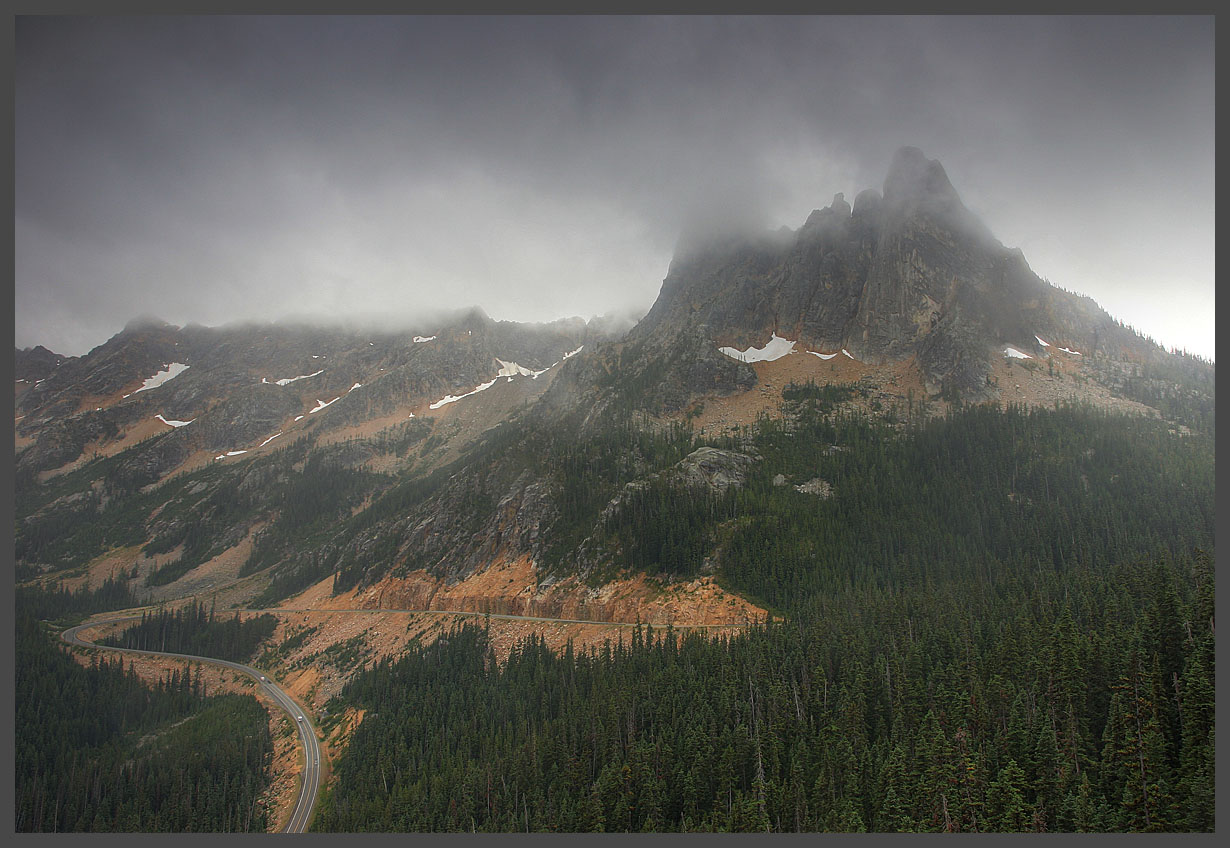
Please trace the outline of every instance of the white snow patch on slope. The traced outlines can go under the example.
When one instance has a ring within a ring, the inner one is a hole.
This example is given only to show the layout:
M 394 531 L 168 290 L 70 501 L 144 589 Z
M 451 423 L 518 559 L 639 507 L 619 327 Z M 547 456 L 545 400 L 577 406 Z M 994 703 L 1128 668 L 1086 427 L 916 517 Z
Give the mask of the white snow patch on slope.
M 361 383 L 356 382 L 348 391 L 348 393 L 358 388 L 362 387 Z
M 316 376 L 324 372 L 324 368 L 311 374 L 303 375 L 290 378 L 285 378 L 274 381 L 278 386 L 284 386 L 294 382 L 300 380 Z
M 413 337 L 413 343 L 422 343 L 429 342 L 436 339 L 438 337 L 433 335 L 434 336 L 425 337 L 417 335 Z
M 505 361 L 497 357 L 496 360 L 500 363 L 501 367 L 497 374 L 497 377 L 506 377 L 510 380 L 515 376 L 519 375 L 528 376 L 535 379 L 548 369 L 536 371 L 519 365 L 518 363 Z
M 247 450 L 236 450 L 232 451 L 229 451 L 224 454 L 217 456 L 216 459 L 220 460 L 227 457 L 239 455 L 247 453 Z
M 1041 339 L 1039 336 L 1035 335 L 1035 339 L 1044 347 L 1050 347 L 1051 345 L 1047 342 Z
M 561 361 L 566 360 L 570 358 L 578 353 L 583 349 L 584 345 L 583 345 L 570 352 L 564 354 Z
M 186 364 L 180 363 L 164 364 L 163 369 L 158 372 L 144 381 L 143 385 L 132 393 L 122 396 L 125 398 L 137 393 L 158 387 L 182 373 L 190 367 Z
M 843 348 L 840 352 L 852 360 L 856 359 L 847 349 Z
M 814 351 L 807 351 L 810 353 L 826 361 L 831 359 L 838 355 L 837 353 L 827 354 L 822 353 Z
M 317 399 L 317 406 L 310 410 L 308 414 L 312 414 L 325 408 L 340 399 L 340 396 L 326 402 Z
M 297 422 L 306 416 L 301 414 L 301 415 L 296 416 L 293 420 Z
M 1005 356 L 1012 358 L 1025 359 L 1032 359 L 1033 357 L 1011 346 L 1006 346 L 1003 351 Z
M 749 347 L 745 352 L 732 347 L 719 347 L 720 352 L 735 359 L 748 363 L 764 361 L 775 361 L 793 352 L 795 342 L 779 337 L 774 333 L 768 343 L 762 348 Z
M 258 447 L 262 447 L 264 446 L 274 439 L 283 434 L 278 432 L 264 440 Z
M 1083 354 L 1077 351 L 1069 349 L 1065 347 L 1061 347 L 1060 350 L 1069 354 L 1074 355 L 1083 356 Z
M 433 403 L 429 404 L 429 409 L 437 409 L 449 403 L 453 403 L 487 389 L 494 385 L 498 377 L 485 383 L 481 384 L 471 391 L 459 396 L 455 396 L 449 395 L 442 399 Z
M 165 419 L 162 414 L 157 414 L 155 417 L 163 423 L 176 428 L 188 425 L 196 419 L 187 420 L 189 421 L 173 420 Z

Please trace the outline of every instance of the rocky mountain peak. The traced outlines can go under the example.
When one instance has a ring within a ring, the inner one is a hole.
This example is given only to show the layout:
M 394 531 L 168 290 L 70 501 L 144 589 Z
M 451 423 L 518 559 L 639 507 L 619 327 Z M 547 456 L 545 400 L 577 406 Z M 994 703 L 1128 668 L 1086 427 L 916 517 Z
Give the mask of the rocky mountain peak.
M 817 352 L 848 350 L 855 359 L 877 367 L 914 358 L 929 394 L 977 400 L 995 395 L 990 368 L 1008 345 L 1042 359 L 1048 355 L 1034 338 L 1062 338 L 1061 347 L 1095 353 L 1114 335 L 1116 348 L 1155 355 L 1125 333 L 1107 313 L 1041 281 L 1018 252 L 1001 244 L 986 225 L 964 205 L 942 164 L 915 147 L 903 147 L 894 154 L 881 193 L 871 189 L 859 192 L 852 208 L 842 192 L 835 194 L 829 206 L 813 211 L 801 228 L 787 240 L 764 234 L 693 242 L 675 256 L 654 307 L 628 337 L 656 341 L 651 347 L 661 352 L 703 327 L 709 344 L 744 350 L 765 345 L 774 333 Z M 688 377 L 705 356 L 699 353 L 673 361 L 671 385 L 691 385 L 696 393 L 704 393 L 706 381 Z M 739 388 L 747 380 L 730 378 L 719 383 Z M 681 403 L 688 393 L 673 392 Z
M 945 170 L 939 161 L 928 159 L 917 147 L 901 147 L 895 154 L 885 180 L 883 194 L 885 199 L 890 203 L 901 205 L 930 198 L 945 198 L 958 199 L 957 194 L 948 178 Z
M 994 240 L 985 224 L 965 207 L 942 165 L 938 160 L 928 158 L 916 147 L 902 147 L 894 156 L 883 188 L 883 206 L 899 220 L 929 220 L 947 229 L 959 231 L 963 235 L 989 240 Z

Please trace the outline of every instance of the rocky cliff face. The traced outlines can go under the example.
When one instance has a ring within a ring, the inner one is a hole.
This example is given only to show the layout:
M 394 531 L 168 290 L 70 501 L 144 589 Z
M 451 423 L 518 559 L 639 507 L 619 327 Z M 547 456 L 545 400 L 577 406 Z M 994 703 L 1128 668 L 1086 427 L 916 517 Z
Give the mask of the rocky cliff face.
M 839 193 L 825 209 L 816 210 L 798 231 L 687 246 L 673 262 L 655 306 L 629 337 L 653 343 L 704 326 L 713 345 L 743 348 L 765 344 L 773 333 L 822 353 L 846 349 L 860 361 L 878 365 L 916 357 L 931 395 L 947 390 L 970 400 L 988 397 L 990 363 L 1008 344 L 1026 352 L 1045 355 L 1035 337 L 1090 353 L 1116 346 L 1149 357 L 1162 352 L 1126 330 L 1090 301 L 1050 286 L 1031 272 L 1020 251 L 1004 247 L 961 201 L 941 165 L 912 147 L 897 152 L 881 192 L 861 191 L 852 208 Z

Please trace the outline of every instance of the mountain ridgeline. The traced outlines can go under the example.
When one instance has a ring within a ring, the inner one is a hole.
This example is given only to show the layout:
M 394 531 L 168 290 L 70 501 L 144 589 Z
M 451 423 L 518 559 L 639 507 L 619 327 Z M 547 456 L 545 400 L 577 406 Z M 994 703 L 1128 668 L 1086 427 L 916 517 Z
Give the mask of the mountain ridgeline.
M 845 400 L 837 407 L 891 418 L 894 427 L 969 401 L 1030 404 L 1017 380 L 1045 381 L 1052 393 L 1036 405 L 1089 404 L 1158 418 L 1161 430 L 1212 433 L 1214 365 L 1165 351 L 1118 323 L 1089 300 L 1045 283 L 964 206 L 940 164 L 907 147 L 894 157 L 882 192 L 862 191 L 851 208 L 840 195 L 797 230 L 755 237 L 683 241 L 652 309 L 626 334 L 609 321 L 572 319 L 537 326 L 493 321 L 476 308 L 400 334 L 274 324 L 213 329 L 141 319 L 84 357 L 62 357 L 40 348 L 17 352 L 17 555 L 19 575 L 48 582 L 118 547 L 131 550 L 123 575 L 161 600 L 195 591 L 194 569 L 248 540 L 251 546 L 237 577 L 261 574 L 250 594 L 271 602 L 333 575 L 337 592 L 419 569 L 453 583 L 499 562 L 528 556 L 544 586 L 566 574 L 609 577 L 632 560 L 654 573 L 721 573 L 722 532 L 689 536 L 687 562 L 663 566 L 633 537 L 631 515 L 650 516 L 649 498 L 673 515 L 688 514 L 689 504 L 737 497 L 665 472 L 705 445 L 740 453 L 757 417 L 798 419 L 774 366 L 810 362 L 806 379 Z M 744 420 L 694 430 L 689 423 L 704 405 L 759 402 Z M 773 336 L 819 354 L 756 363 L 727 353 L 764 345 Z M 878 374 L 904 366 L 920 386 L 917 394 Z M 862 369 L 843 382 L 836 363 Z

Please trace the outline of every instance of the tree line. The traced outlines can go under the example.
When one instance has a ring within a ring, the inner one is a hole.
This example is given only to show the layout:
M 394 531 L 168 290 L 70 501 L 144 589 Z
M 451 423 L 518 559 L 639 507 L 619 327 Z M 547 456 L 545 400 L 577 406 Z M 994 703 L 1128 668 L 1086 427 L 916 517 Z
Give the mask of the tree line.
M 349 703 L 368 712 L 336 767 L 338 777 L 313 826 L 320 831 L 1208 831 L 1214 829 L 1213 571 L 1206 554 L 1166 561 L 1126 563 L 1114 572 L 1109 592 L 1103 575 L 1030 571 L 1001 579 L 939 582 L 907 592 L 866 587 L 811 616 L 760 625 L 728 640 L 638 628 L 628 640 L 587 651 L 553 651 L 532 636 L 497 663 L 484 628 L 471 624 L 363 672 L 350 683 L 330 713 Z

